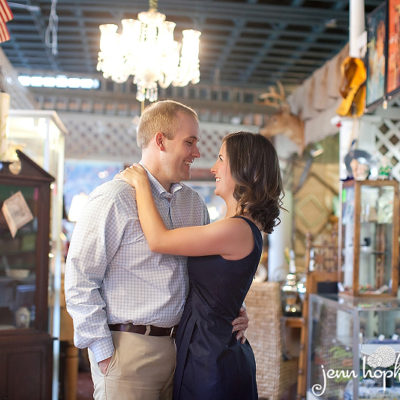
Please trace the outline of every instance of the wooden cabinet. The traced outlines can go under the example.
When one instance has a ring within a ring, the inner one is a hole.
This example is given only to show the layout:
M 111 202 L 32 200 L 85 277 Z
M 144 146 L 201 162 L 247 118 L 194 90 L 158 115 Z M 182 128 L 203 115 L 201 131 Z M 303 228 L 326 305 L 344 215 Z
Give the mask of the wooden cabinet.
M 398 257 L 399 247 L 398 243 L 399 227 L 399 192 L 398 181 L 366 181 L 351 181 L 343 182 L 342 193 L 341 221 L 339 235 L 340 272 L 344 292 L 354 296 L 397 296 L 398 284 Z
M 6 201 L 14 222 L 22 221 L 20 203 L 10 203 L 6 200 L 18 193 L 29 210 L 31 214 L 13 236 L 10 231 L 10 217 L 6 218 L 4 208 L 0 213 L 0 399 L 16 399 L 43 400 L 51 398 L 52 366 L 52 340 L 48 332 L 48 283 L 50 204 L 50 185 L 55 179 L 22 152 L 17 151 L 20 161 L 13 164 L 0 162 L 0 210 Z

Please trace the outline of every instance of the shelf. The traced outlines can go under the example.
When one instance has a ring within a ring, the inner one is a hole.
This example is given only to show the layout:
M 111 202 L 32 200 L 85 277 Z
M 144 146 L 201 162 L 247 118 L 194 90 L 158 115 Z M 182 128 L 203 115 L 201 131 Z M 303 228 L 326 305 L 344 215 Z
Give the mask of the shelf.
M 304 318 L 302 317 L 292 317 L 285 316 L 281 317 L 281 320 L 285 326 L 292 328 L 302 328 L 304 325 Z
M 396 354 L 400 354 L 400 344 L 398 343 L 393 343 L 385 344 L 383 341 L 382 343 L 372 344 L 361 344 L 360 347 L 359 357 L 361 360 L 363 356 L 368 355 L 375 353 L 376 349 L 381 346 L 385 345 L 389 346 L 395 350 Z
M 374 255 L 384 255 L 389 253 L 386 251 L 364 251 L 363 252 L 362 247 L 360 247 L 360 254 L 362 254 L 369 255 L 367 254 Z
M 31 282 L 34 283 L 36 278 L 36 274 L 35 273 L 31 273 L 28 277 L 20 279 L 16 278 L 9 277 L 5 276 L 0 276 L 0 283 L 7 283 L 14 282 L 31 283 Z
M 25 251 L 19 250 L 13 251 L 2 253 L 2 256 L 11 256 L 22 255 L 31 254 L 35 254 L 36 250 L 34 249 L 30 250 L 23 250 Z
M 376 221 L 364 221 L 360 220 L 360 223 L 363 224 L 373 224 L 377 226 L 384 226 L 393 225 L 393 223 L 379 223 Z M 343 225 L 345 225 L 344 223 Z

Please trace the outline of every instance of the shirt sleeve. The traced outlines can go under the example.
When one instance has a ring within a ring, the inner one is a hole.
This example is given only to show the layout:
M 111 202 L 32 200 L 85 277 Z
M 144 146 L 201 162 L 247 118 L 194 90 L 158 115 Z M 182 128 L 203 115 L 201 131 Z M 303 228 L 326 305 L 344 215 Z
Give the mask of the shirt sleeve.
M 128 217 L 123 212 L 124 206 L 119 197 L 101 194 L 90 198 L 80 218 L 75 227 L 68 253 L 65 275 L 65 292 L 67 309 L 73 320 L 74 326 L 74 342 L 77 348 L 90 348 L 98 362 L 112 356 L 114 349 L 111 334 L 107 322 L 106 304 L 101 295 L 101 286 L 106 272 L 107 266 L 119 248 Z
M 198 224 L 201 225 L 206 225 L 210 223 L 210 219 L 208 209 L 206 204 L 199 194 L 197 192 L 193 192 L 195 193 L 195 201 L 197 201 L 199 209 L 201 209 L 200 216 L 200 221 L 196 223 Z
M 203 205 L 203 218 L 204 222 L 203 225 L 206 225 L 210 223 L 210 219 L 208 210 L 206 204 L 203 202 L 202 201 Z

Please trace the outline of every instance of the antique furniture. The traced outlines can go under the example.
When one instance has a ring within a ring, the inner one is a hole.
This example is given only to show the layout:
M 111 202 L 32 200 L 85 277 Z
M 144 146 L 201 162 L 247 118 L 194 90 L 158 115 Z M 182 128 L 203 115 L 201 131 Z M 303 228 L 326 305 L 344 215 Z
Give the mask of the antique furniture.
M 297 359 L 289 360 L 284 361 L 283 356 L 282 330 L 281 327 L 282 308 L 281 303 L 279 282 L 253 282 L 245 300 L 248 315 L 251 322 L 246 334 L 254 352 L 257 366 L 257 378 L 258 394 L 260 398 L 268 398 L 274 400 L 278 400 L 285 390 L 295 383 L 297 379 Z
M 399 193 L 398 182 L 389 180 L 379 181 L 349 181 L 343 182 L 342 190 L 341 217 L 339 235 L 340 272 L 344 293 L 354 296 L 397 296 L 398 282 L 398 243 L 399 221 Z
M 308 369 L 307 390 L 307 399 L 343 399 L 347 400 L 368 399 L 398 399 L 400 395 L 399 377 L 398 360 L 400 348 L 400 300 L 396 298 L 384 297 L 359 297 L 310 294 Z
M 22 152 L 17 151 L 18 161 L 12 163 L 0 162 L 0 208 L 5 212 L 4 202 L 16 193 L 20 193 L 31 214 L 31 219 L 19 227 L 14 238 L 9 231 L 10 222 L 5 220 L 4 212 L 0 212 L 0 379 L 0 398 L 19 399 L 51 399 L 52 365 L 52 339 L 48 332 L 48 284 L 50 201 L 50 185 L 55 179 Z M 9 211 L 13 217 L 12 222 L 17 223 L 21 216 L 20 204 L 6 202 Z
M 61 392 L 70 392 L 64 396 L 69 400 L 74 400 L 76 388 L 68 378 L 72 375 L 77 376 L 78 372 L 77 367 L 71 372 L 68 367 L 60 382 L 60 387 L 58 387 L 58 377 L 64 367 L 63 362 L 66 361 L 70 365 L 62 356 L 60 349 L 61 344 L 58 339 L 67 341 L 71 347 L 66 353 L 77 352 L 73 347 L 71 331 L 62 332 L 65 309 L 62 305 L 61 289 L 62 271 L 64 271 L 64 246 L 62 238 L 63 226 L 62 220 L 63 216 L 64 181 L 64 155 L 65 137 L 68 133 L 65 127 L 55 111 L 44 110 L 10 110 L 7 122 L 7 137 L 10 142 L 22 147 L 22 151 L 37 164 L 55 178 L 51 186 L 50 217 L 50 247 L 49 270 L 49 332 L 54 339 L 53 346 L 53 396 L 58 394 L 61 400 Z
M 333 224 L 331 235 L 329 240 L 325 239 L 318 243 L 313 242 L 311 234 L 307 234 L 306 239 L 306 257 L 305 264 L 307 269 L 306 278 L 306 291 L 303 304 L 302 325 L 300 342 L 299 365 L 298 377 L 297 394 L 298 399 L 304 398 L 306 394 L 307 365 L 307 358 L 309 331 L 308 330 L 309 306 L 309 298 L 310 294 L 314 294 L 326 290 L 332 290 L 337 287 L 338 277 L 338 261 L 337 224 Z

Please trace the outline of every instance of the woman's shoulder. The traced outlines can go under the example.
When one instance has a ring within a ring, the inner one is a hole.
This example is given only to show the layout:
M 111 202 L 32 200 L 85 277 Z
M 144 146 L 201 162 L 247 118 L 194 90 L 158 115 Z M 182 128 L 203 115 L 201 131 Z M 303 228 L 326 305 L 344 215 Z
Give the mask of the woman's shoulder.
M 256 221 L 255 221 L 251 218 L 247 216 L 239 215 L 237 215 L 231 218 L 237 220 L 242 221 L 243 224 L 246 224 L 250 226 L 251 227 L 255 228 L 259 231 L 261 231 Z
M 243 227 L 247 225 L 247 232 L 251 231 L 253 236 L 257 240 L 261 240 L 262 243 L 262 235 L 261 230 L 257 224 L 254 220 L 246 216 L 235 216 L 235 217 L 231 219 L 235 220 L 239 220 Z M 245 230 L 245 227 L 241 229 Z
M 252 232 L 251 226 L 247 219 L 237 216 L 232 217 L 228 217 L 215 222 L 213 223 L 219 225 L 219 227 L 231 235 L 235 234 L 240 235 L 247 235 Z

